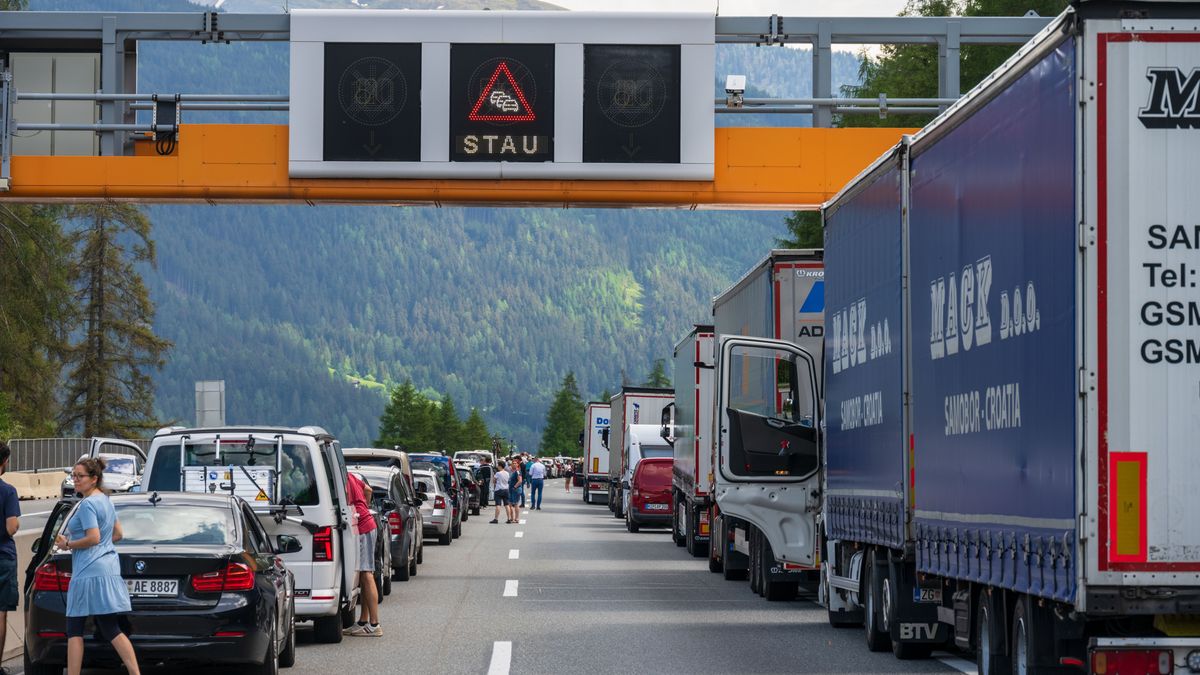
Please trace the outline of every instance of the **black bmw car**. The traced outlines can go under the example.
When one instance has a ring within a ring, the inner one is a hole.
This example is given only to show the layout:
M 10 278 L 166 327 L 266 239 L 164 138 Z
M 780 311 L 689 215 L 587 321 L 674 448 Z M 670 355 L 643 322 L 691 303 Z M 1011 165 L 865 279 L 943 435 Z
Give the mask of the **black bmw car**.
M 147 665 L 249 665 L 258 673 L 272 674 L 295 663 L 293 574 L 285 568 L 279 554 L 299 550 L 300 542 L 290 535 L 271 540 L 248 505 L 239 497 L 176 493 L 113 495 L 112 500 L 125 537 L 116 544 L 122 573 L 130 590 L 132 611 L 122 618 L 122 626 L 134 644 L 140 662 Z M 33 557 L 25 578 L 25 674 L 32 675 L 60 674 L 66 662 L 66 598 L 71 578 L 71 554 L 52 545 L 80 500 L 62 500 L 54 509 L 41 536 L 33 545 Z M 85 628 L 85 667 L 120 666 L 120 661 L 111 646 L 99 637 L 90 619 Z

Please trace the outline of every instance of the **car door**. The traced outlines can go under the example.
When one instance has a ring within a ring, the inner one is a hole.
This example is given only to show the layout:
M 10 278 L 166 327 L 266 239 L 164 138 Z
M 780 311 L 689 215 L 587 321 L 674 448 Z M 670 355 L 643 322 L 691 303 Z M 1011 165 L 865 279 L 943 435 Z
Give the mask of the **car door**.
M 341 549 L 340 554 L 342 567 L 344 587 L 349 595 L 346 600 L 352 606 L 357 593 L 359 576 L 357 572 L 358 563 L 357 556 L 358 549 L 354 527 L 354 513 L 347 494 L 348 474 L 339 443 L 327 441 L 319 444 L 326 464 L 333 473 L 333 495 L 335 512 L 338 513 Z
M 275 552 L 275 546 L 256 515 L 244 502 L 238 505 L 243 523 L 243 545 L 246 554 L 252 558 L 258 575 L 264 584 L 273 589 L 273 596 L 270 600 L 274 613 L 277 641 L 284 638 L 279 633 L 287 628 L 289 590 L 287 584 L 287 572 L 282 560 Z
M 135 466 L 139 468 L 143 466 L 147 458 L 146 452 L 140 446 L 133 442 L 121 439 L 100 437 L 93 437 L 90 444 L 89 457 L 95 457 L 102 453 L 127 454 L 135 457 Z
M 73 507 L 79 502 L 75 499 L 60 500 L 52 509 L 43 528 L 41 535 L 31 543 L 32 556 L 26 570 L 23 588 L 24 593 L 28 593 L 32 585 L 37 567 L 41 565 L 50 554 L 53 543 L 53 538 L 62 526 L 65 519 Z
M 735 336 L 723 340 L 720 349 L 718 397 L 719 430 L 718 445 L 720 478 L 717 499 L 722 512 L 745 519 L 759 528 L 767 537 L 776 556 L 785 561 L 813 565 L 816 542 L 816 518 L 819 504 L 820 428 L 816 359 L 807 351 L 789 342 Z M 740 489 L 744 484 L 759 489 Z

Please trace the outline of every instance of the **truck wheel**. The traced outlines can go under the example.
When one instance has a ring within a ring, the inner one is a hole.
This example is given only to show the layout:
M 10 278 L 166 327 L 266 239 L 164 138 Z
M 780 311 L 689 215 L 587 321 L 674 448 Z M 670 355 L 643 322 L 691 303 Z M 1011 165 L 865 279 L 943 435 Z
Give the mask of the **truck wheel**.
M 750 590 L 757 595 L 762 596 L 763 592 L 762 580 L 763 582 L 760 542 L 760 538 L 757 529 L 751 529 L 749 532 L 749 560 L 748 569 Z
M 1012 664 L 1005 646 L 1003 633 L 1004 623 L 1002 615 L 996 612 L 997 603 L 993 603 L 993 594 L 982 588 L 978 598 L 975 644 L 977 669 L 980 675 L 995 675 L 1011 672 Z
M 888 631 L 881 629 L 880 622 L 881 617 L 880 606 L 881 587 L 880 568 L 875 561 L 875 553 L 872 549 L 868 554 L 862 570 L 862 579 L 864 602 L 864 623 L 866 642 L 869 650 L 877 652 L 887 650 L 890 646 L 891 641 Z
M 718 552 L 724 549 L 722 547 L 725 540 L 718 525 L 719 521 L 715 518 L 711 518 L 710 522 L 712 523 L 711 530 L 710 543 L 708 555 L 708 567 L 710 572 L 715 573 L 723 573 L 723 568 L 722 560 L 717 557 Z
M 1045 609 L 1037 607 L 1028 596 L 1023 595 L 1018 598 L 1014 609 L 1011 635 L 1011 672 L 1015 675 L 1048 671 L 1047 665 L 1051 661 L 1049 648 L 1053 641 L 1052 626 Z

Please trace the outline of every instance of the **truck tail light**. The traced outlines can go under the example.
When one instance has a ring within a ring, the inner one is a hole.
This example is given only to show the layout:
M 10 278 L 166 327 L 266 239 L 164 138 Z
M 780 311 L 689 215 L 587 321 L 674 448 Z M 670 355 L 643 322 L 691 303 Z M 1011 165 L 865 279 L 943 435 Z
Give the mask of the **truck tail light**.
M 434 509 L 446 509 L 446 501 L 444 497 L 440 495 L 435 496 L 434 503 Z
M 242 563 L 230 563 L 222 570 L 193 576 L 191 581 L 193 589 L 198 592 L 247 591 L 252 589 L 254 585 L 254 572 L 246 565 Z
M 1098 675 L 1113 675 L 1121 673 L 1141 673 L 1167 675 L 1174 672 L 1173 650 L 1106 649 L 1093 651 L 1091 655 L 1092 672 Z
M 398 512 L 393 511 L 388 514 L 388 521 L 390 533 L 392 535 L 401 535 L 403 528 L 402 518 Z
M 39 591 L 57 591 L 64 592 L 68 590 L 70 581 L 71 574 L 63 571 L 59 569 L 56 563 L 48 562 L 35 569 L 34 590 Z
M 700 511 L 699 526 L 699 530 L 700 534 L 705 536 L 710 534 L 710 518 L 708 510 Z
M 317 530 L 313 536 L 313 561 L 333 561 L 332 528 L 328 525 Z

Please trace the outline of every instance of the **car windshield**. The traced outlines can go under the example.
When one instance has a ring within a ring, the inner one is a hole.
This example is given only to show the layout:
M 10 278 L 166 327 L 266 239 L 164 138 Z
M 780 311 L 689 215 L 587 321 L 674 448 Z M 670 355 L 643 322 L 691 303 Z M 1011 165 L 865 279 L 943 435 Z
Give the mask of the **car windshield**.
M 414 480 L 416 491 L 426 493 L 431 495 L 437 493 L 438 491 L 434 486 L 430 480 L 419 478 Z
M 660 445 L 641 445 L 642 458 L 673 458 L 673 450 L 670 446 Z
M 132 457 L 114 457 L 110 458 L 105 458 L 106 466 L 104 473 L 109 474 L 116 474 L 133 476 L 135 472 L 135 464 Z
M 215 440 L 204 440 L 186 444 L 184 461 L 186 467 L 224 467 L 235 466 L 275 468 L 279 445 L 269 441 L 257 441 L 252 444 L 244 438 L 240 440 L 221 439 L 218 458 Z M 299 443 L 284 443 L 278 497 L 279 503 L 292 503 L 302 506 L 319 504 L 317 481 L 309 446 Z M 146 491 L 177 491 L 181 489 L 178 444 L 171 443 L 160 446 L 154 455 L 150 484 Z
M 653 488 L 670 487 L 672 478 L 672 462 L 646 462 L 639 465 L 637 482 L 644 488 L 650 489 Z
M 227 506 L 165 505 L 154 506 L 147 502 L 115 505 L 118 518 L 121 524 L 123 536 L 118 546 L 135 545 L 232 545 L 235 527 L 231 510 Z

